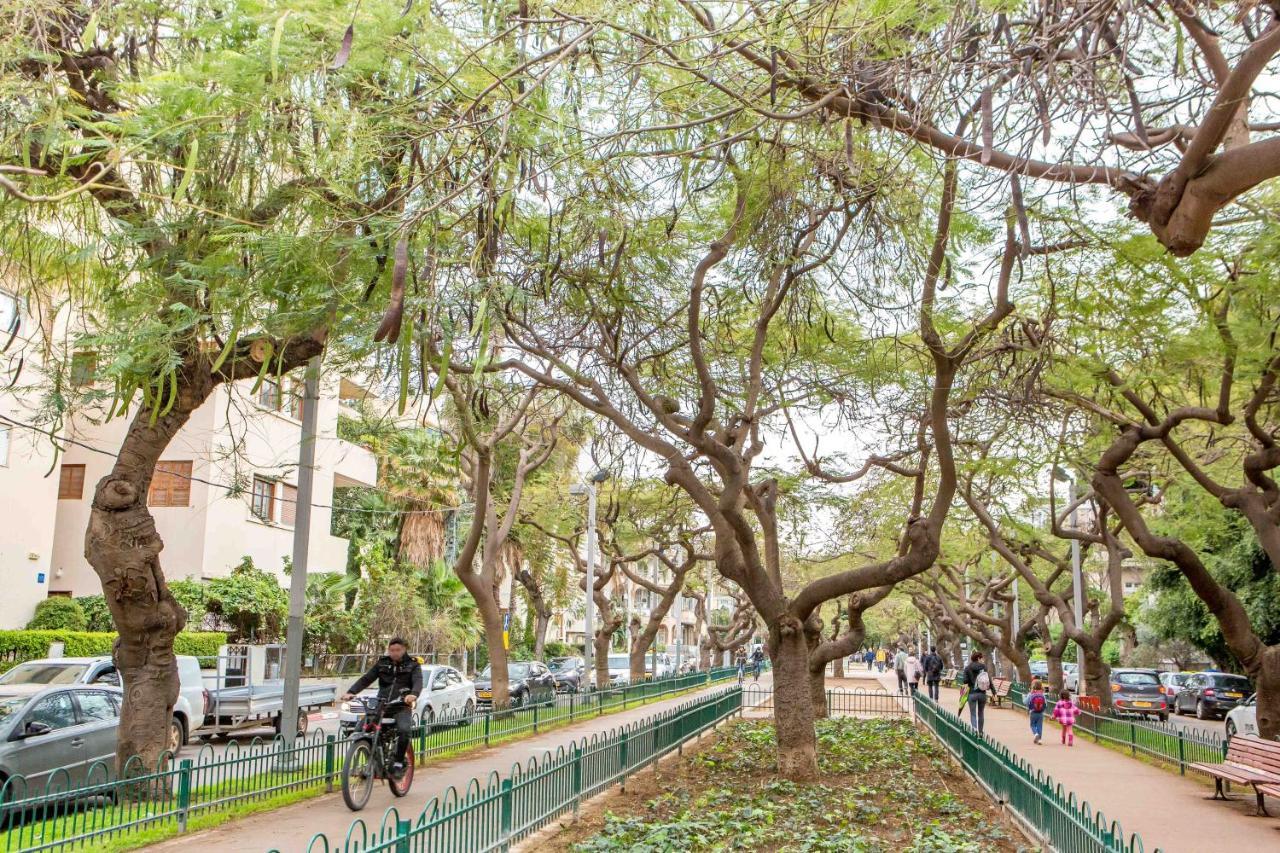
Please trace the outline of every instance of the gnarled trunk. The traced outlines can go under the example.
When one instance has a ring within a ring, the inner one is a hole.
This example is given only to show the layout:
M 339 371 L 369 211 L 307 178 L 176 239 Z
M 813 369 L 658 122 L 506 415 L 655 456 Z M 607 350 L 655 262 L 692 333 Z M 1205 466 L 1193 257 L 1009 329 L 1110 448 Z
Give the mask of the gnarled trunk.
M 496 709 L 509 707 L 510 701 L 508 670 L 508 654 L 503 642 L 504 629 L 502 616 L 496 601 L 492 597 L 478 596 L 477 602 L 484 630 L 486 644 L 488 651 L 491 675 L 492 707 Z
M 1112 695 L 1110 683 L 1110 667 L 1103 658 L 1100 647 L 1090 644 L 1078 645 L 1078 650 L 1083 652 L 1083 663 L 1085 682 L 1085 693 L 1098 698 L 1101 708 L 1104 712 L 1112 707 Z
M 773 699 L 779 773 L 785 778 L 795 781 L 813 781 L 818 775 L 813 685 L 808 666 L 809 650 L 802 625 L 793 617 L 784 617 L 779 624 L 770 627 L 769 644 L 773 675 Z

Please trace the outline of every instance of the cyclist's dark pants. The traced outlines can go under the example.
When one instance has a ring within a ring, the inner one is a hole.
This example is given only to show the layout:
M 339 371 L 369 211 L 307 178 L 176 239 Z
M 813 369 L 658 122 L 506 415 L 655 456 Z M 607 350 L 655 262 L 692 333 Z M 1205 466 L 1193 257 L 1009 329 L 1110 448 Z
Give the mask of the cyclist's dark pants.
M 410 742 L 412 726 L 412 712 L 408 707 L 402 706 L 394 715 L 397 734 L 394 757 L 395 763 L 404 763 L 406 752 Z

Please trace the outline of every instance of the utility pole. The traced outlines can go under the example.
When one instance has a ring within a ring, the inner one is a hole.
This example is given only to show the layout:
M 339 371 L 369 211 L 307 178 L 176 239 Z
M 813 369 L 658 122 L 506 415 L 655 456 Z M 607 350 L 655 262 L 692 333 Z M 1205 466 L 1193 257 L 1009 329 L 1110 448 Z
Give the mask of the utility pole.
M 321 356 L 314 356 L 307 364 L 305 372 L 301 435 L 298 466 L 289 604 L 286 639 L 284 678 L 284 691 L 279 730 L 284 742 L 284 755 L 293 748 L 296 739 L 306 596 L 311 514 L 313 499 Z
M 681 651 L 683 632 L 682 616 L 683 592 L 682 588 L 677 591 L 675 602 L 675 608 L 676 652 L 674 666 L 676 675 L 680 674 L 682 662 L 681 657 Z

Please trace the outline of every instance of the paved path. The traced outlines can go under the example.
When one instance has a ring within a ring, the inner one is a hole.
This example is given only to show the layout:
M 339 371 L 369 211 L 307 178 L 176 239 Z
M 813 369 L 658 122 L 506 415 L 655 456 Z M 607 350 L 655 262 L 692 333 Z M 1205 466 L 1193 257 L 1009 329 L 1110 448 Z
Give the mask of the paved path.
M 402 818 L 416 819 L 426 804 L 452 786 L 464 793 L 471 778 L 485 779 L 492 770 L 505 776 L 515 764 L 568 745 L 588 735 L 647 718 L 709 692 L 721 690 L 734 683 L 729 681 L 686 695 L 611 714 L 447 760 L 430 762 L 417 768 L 411 793 L 397 801 L 383 783 L 376 786 L 367 807 L 359 815 L 348 810 L 339 793 L 322 795 L 291 806 L 255 815 L 202 832 L 181 836 L 146 849 L 162 851 L 177 851 L 202 846 L 224 853 L 263 853 L 274 848 L 286 853 L 303 853 L 315 834 L 324 832 L 339 851 L 355 818 L 362 818 L 372 832 L 377 830 L 387 808 L 394 805 Z M 763 686 L 771 676 L 765 674 L 760 681 Z
M 1010 748 L 1015 753 L 1052 776 L 1055 781 L 1113 821 L 1118 821 L 1126 833 L 1140 833 L 1146 850 L 1158 848 L 1166 853 L 1204 853 L 1223 850 L 1232 853 L 1275 853 L 1280 850 L 1280 818 L 1255 817 L 1253 791 L 1235 793 L 1233 802 L 1212 801 L 1212 788 L 1201 774 L 1180 775 L 1078 737 L 1071 749 L 1060 744 L 1060 729 L 1046 721 L 1044 743 L 1038 746 L 1032 742 L 1026 715 L 1017 710 L 986 708 L 985 733 Z M 959 692 L 943 687 L 940 705 L 949 712 L 959 707 Z

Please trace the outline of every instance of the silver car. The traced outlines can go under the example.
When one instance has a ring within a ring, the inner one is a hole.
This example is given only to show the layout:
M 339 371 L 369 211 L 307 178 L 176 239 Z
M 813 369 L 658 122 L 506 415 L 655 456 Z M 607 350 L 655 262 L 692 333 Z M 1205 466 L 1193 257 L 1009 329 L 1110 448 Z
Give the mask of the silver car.
M 107 686 L 60 685 L 52 686 L 34 685 L 0 685 L 0 782 L 4 783 L 2 802 L 8 803 L 48 794 L 56 794 L 86 783 L 108 782 L 114 761 L 122 694 L 119 689 Z M 96 762 L 101 763 L 89 779 L 90 769 Z

